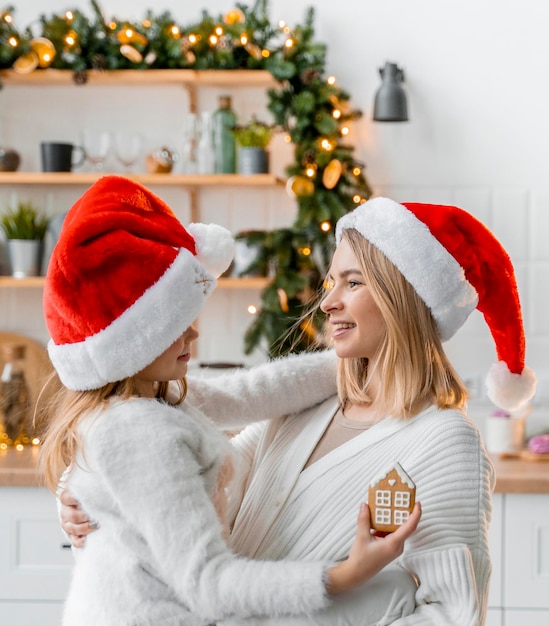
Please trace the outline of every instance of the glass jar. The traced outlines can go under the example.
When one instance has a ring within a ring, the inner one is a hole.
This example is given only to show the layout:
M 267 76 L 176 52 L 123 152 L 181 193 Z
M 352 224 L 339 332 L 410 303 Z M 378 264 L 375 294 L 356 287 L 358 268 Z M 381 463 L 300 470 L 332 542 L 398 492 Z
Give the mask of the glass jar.
M 236 171 L 236 146 L 234 133 L 232 131 L 237 122 L 236 116 L 231 107 L 231 96 L 219 96 L 219 108 L 214 112 L 213 117 L 214 144 L 215 154 L 215 172 L 234 174 Z
M 30 443 L 34 431 L 31 411 L 30 396 L 25 376 L 25 358 L 26 346 L 16 344 L 6 344 L 1 347 L 0 358 L 4 364 L 2 370 L 0 382 L 0 444 L 14 445 Z

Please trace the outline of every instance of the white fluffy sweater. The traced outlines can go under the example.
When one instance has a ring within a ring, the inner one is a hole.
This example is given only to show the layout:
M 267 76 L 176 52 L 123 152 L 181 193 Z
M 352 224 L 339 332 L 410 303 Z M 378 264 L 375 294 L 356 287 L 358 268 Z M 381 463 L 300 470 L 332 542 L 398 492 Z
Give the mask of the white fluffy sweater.
M 85 549 L 78 551 L 72 582 L 65 608 L 63 626 L 200 626 L 230 616 L 297 614 L 321 609 L 328 604 L 323 578 L 329 560 L 316 559 L 298 563 L 283 562 L 265 563 L 234 556 L 221 538 L 221 527 L 211 497 L 216 488 L 218 470 L 231 445 L 204 415 L 186 402 L 178 409 L 151 399 L 133 399 L 127 402 L 113 401 L 108 409 L 91 417 L 83 431 L 84 453 L 66 480 L 70 490 L 102 530 L 89 536 Z M 335 388 L 335 359 L 334 355 L 294 357 L 228 378 L 222 384 L 222 402 L 200 397 L 201 387 L 198 382 L 194 400 L 212 413 L 216 403 L 219 415 L 227 425 L 297 411 L 332 394 Z M 274 404 L 267 391 L 273 379 L 281 382 L 285 392 Z

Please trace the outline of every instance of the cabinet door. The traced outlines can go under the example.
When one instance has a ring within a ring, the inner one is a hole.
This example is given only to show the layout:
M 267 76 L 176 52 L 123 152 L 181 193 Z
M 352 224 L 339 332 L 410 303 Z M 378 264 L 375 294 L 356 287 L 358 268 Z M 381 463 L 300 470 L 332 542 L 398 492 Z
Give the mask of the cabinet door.
M 504 606 L 519 609 L 525 608 L 549 609 L 549 495 L 517 494 L 506 494 L 504 504 L 506 522 L 504 544 Z M 521 626 L 526 623 L 530 626 L 535 622 L 523 621 Z M 543 625 L 549 624 L 547 618 Z M 508 621 L 506 611 L 506 626 Z
M 504 626 L 503 617 L 503 613 L 502 609 L 497 609 L 489 608 L 487 612 L 487 618 L 486 616 L 485 626 Z
M 59 626 L 62 621 L 62 603 L 34 603 L 28 602 L 24 603 L 16 602 L 4 602 L 0 600 L 0 612 L 2 625 L 9 626 Z
M 505 610 L 505 620 L 504 622 L 505 626 L 547 626 L 549 623 L 549 610 Z
M 54 496 L 45 489 L 26 487 L 2 487 L 0 491 L 0 537 L 6 538 L 0 543 L 0 600 L 47 600 L 62 601 L 67 592 L 73 561 L 71 550 L 64 547 L 67 541 L 59 525 Z
M 503 559 L 502 555 L 503 549 L 503 506 L 504 496 L 501 494 L 494 494 L 493 499 L 493 511 L 489 534 L 489 542 L 492 565 L 492 573 L 488 606 L 492 608 L 502 607 L 502 587 L 503 583 L 502 566 Z

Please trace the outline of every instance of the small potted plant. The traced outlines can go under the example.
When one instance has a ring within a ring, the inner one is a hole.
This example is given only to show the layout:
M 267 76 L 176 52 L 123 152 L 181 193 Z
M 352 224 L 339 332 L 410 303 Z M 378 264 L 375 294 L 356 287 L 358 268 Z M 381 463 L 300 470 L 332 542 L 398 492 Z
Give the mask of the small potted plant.
M 235 136 L 235 140 L 239 149 L 238 154 L 238 167 L 239 173 L 244 175 L 263 173 L 268 173 L 269 169 L 269 156 L 267 148 L 275 132 L 275 126 L 258 120 L 254 117 L 246 125 L 238 125 L 233 128 L 233 132 Z
M 8 209 L 0 218 L 0 225 L 8 241 L 8 250 L 12 274 L 16 278 L 21 278 L 40 275 L 41 260 L 43 243 L 49 222 L 48 218 L 44 215 L 30 202 L 19 202 L 15 209 Z

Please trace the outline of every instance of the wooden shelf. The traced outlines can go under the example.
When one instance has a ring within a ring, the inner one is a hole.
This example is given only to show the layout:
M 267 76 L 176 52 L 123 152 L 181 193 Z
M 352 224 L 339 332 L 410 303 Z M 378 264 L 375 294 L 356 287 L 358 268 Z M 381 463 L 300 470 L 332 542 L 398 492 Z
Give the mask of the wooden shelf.
M 187 88 L 216 87 L 244 88 L 249 87 L 260 87 L 264 88 L 275 87 L 278 83 L 268 71 L 264 70 L 201 70 L 203 71 L 170 69 L 160 70 L 110 70 L 106 71 L 88 70 L 88 82 L 84 85 L 99 86 L 155 86 L 177 85 Z M 36 70 L 28 74 L 19 74 L 11 70 L 0 70 L 0 80 L 8 86 L 66 86 L 83 87 L 74 83 L 72 70 L 57 70 L 49 68 Z
M 194 188 L 212 186 L 268 187 L 283 184 L 282 180 L 270 174 L 241 175 L 235 174 L 203 174 L 199 175 L 181 174 L 152 174 L 138 173 L 124 174 L 116 172 L 112 174 L 128 177 L 145 185 L 181 186 Z M 61 186 L 72 185 L 91 185 L 101 177 L 112 173 L 106 172 L 97 173 L 93 172 L 78 173 L 72 172 L 0 172 L 0 185 L 57 185 Z
M 222 278 L 218 279 L 218 287 L 222 289 L 262 289 L 269 285 L 270 279 L 262 277 L 236 278 L 231 277 L 227 278 Z M 10 276 L 0 276 L 0 288 L 43 288 L 45 280 L 44 277 L 14 278 Z

